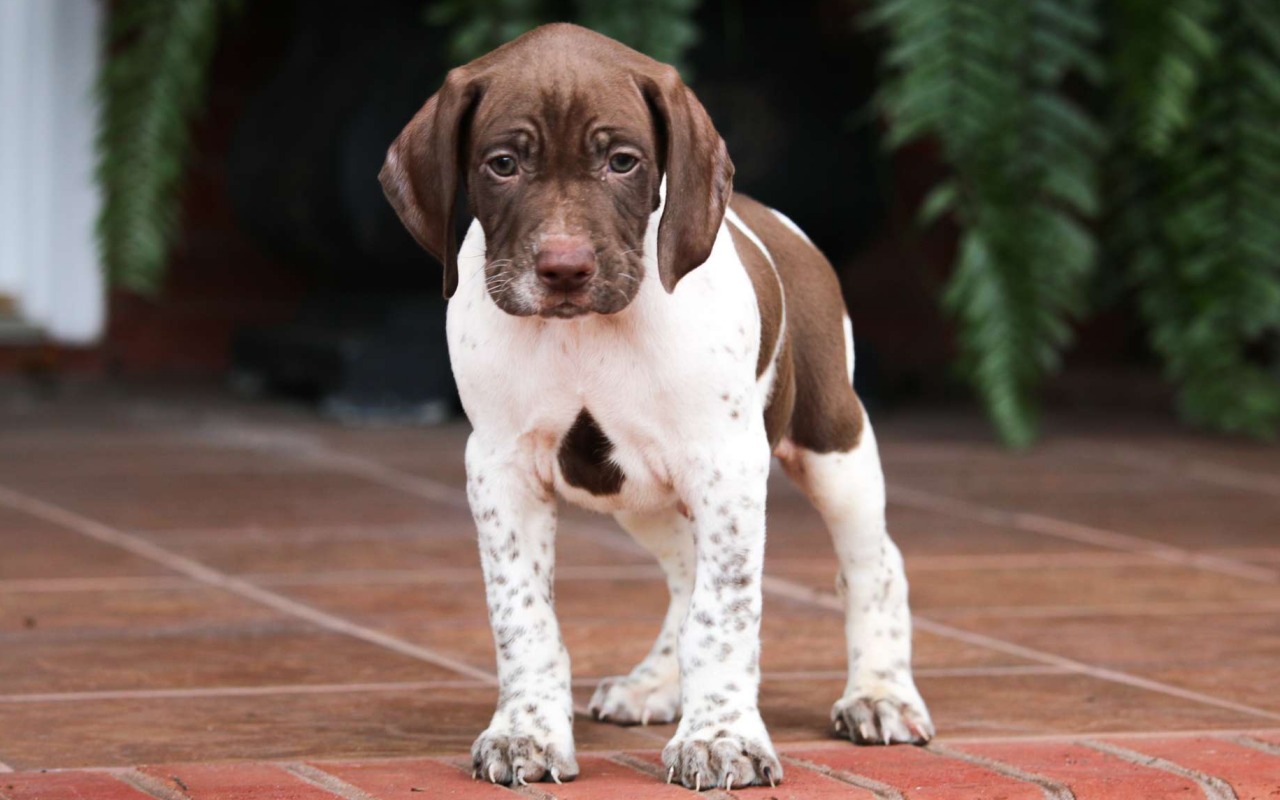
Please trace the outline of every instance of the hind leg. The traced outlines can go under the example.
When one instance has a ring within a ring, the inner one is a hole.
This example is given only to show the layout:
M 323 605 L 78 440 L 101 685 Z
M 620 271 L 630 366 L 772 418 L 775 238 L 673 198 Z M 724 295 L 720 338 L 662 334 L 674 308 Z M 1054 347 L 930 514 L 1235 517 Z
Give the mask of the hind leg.
M 597 719 L 623 725 L 672 722 L 680 715 L 680 672 L 677 651 L 677 642 L 681 624 L 687 612 L 694 583 L 695 563 L 693 536 L 689 521 L 675 509 L 655 514 L 617 514 L 616 519 L 637 541 L 656 557 L 665 572 L 670 596 L 670 603 L 660 632 L 648 655 L 626 675 L 607 678 L 600 683 L 589 704 L 590 713 Z
M 834 704 L 831 714 L 836 731 L 858 743 L 927 742 L 935 732 L 928 711 L 914 683 L 911 670 L 911 620 L 908 602 L 908 590 L 901 554 L 888 535 L 885 519 L 885 487 L 874 434 L 867 422 L 854 448 L 846 452 L 819 453 L 785 440 L 777 451 L 785 469 L 811 500 L 829 527 L 839 562 L 836 587 L 845 605 L 849 676 L 843 697 Z

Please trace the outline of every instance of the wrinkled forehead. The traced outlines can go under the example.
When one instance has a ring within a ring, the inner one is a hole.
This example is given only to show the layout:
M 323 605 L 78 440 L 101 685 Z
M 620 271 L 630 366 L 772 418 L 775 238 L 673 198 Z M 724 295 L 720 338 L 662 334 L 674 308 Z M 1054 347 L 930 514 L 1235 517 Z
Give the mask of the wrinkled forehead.
M 650 109 L 637 83 L 628 73 L 612 70 L 604 74 L 584 74 L 579 70 L 565 70 L 546 76 L 542 70 L 491 77 L 476 109 L 472 124 L 472 140 L 478 143 L 524 138 L 548 147 L 560 144 L 571 146 L 602 136 L 625 139 L 638 146 L 652 145 L 654 137 L 654 123 Z

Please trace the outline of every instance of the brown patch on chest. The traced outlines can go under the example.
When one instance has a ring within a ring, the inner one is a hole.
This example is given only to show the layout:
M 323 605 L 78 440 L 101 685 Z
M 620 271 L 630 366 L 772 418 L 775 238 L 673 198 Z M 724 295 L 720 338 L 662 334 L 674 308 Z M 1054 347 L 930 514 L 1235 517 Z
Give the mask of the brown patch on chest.
M 858 446 L 864 424 L 861 404 L 851 384 L 847 370 L 843 324 L 845 309 L 841 289 L 834 269 L 818 249 L 784 224 L 769 208 L 746 196 L 736 193 L 730 205 L 747 227 L 761 240 L 771 255 L 783 287 L 786 315 L 785 348 L 789 357 L 787 365 L 793 372 L 794 405 L 785 432 L 797 445 L 816 452 L 846 452 Z M 779 361 L 779 380 L 784 365 Z
M 564 480 L 570 485 L 598 496 L 618 494 L 626 477 L 619 467 L 610 461 L 613 445 L 588 411 L 584 407 L 562 441 L 558 453 L 558 460 Z

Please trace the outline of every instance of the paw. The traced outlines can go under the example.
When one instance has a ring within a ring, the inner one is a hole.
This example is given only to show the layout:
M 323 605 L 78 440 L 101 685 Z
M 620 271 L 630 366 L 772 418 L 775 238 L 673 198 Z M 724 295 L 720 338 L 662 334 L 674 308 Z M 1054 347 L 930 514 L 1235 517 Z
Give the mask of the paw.
M 847 737 L 856 744 L 889 744 L 900 743 L 923 744 L 933 738 L 935 730 L 924 702 L 913 685 L 883 685 L 875 689 L 866 691 L 852 691 L 833 705 L 831 713 L 835 733 L 842 738 Z
M 663 724 L 674 721 L 680 715 L 680 689 L 678 679 L 661 683 L 653 679 L 643 679 L 626 676 L 619 676 L 602 679 L 589 704 L 589 710 L 593 718 L 621 725 L 647 725 L 651 723 Z
M 662 755 L 664 764 L 668 769 L 667 782 L 677 781 L 696 791 L 718 788 L 729 790 L 738 787 L 753 785 L 775 786 L 782 780 L 783 770 L 767 734 L 755 737 L 740 734 L 721 728 L 708 728 L 704 733 L 683 737 L 678 734 L 664 749 Z
M 502 734 L 489 730 L 481 734 L 472 746 L 473 778 L 487 780 L 492 783 L 512 786 L 545 780 L 559 782 L 570 781 L 577 777 L 578 768 L 571 746 L 565 747 L 543 740 L 536 736 Z

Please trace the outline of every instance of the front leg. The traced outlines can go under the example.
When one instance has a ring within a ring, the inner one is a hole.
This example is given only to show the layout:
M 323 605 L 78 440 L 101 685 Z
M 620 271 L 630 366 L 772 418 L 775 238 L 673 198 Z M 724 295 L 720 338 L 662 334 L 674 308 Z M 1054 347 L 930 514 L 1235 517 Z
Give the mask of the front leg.
M 695 452 L 685 464 L 680 485 L 682 497 L 692 516 L 696 551 L 696 576 L 690 606 L 679 635 L 683 717 L 675 736 L 662 752 L 670 777 L 693 789 L 777 783 L 783 772 L 758 709 L 759 668 L 766 487 L 770 454 L 762 430 L 759 436 L 745 436 Z
M 570 780 L 578 775 L 572 732 L 573 711 L 569 657 L 562 642 L 554 610 L 554 556 L 556 508 L 553 492 L 538 476 L 533 457 L 511 443 L 492 443 L 473 433 L 467 444 L 468 496 L 477 528 L 490 622 L 495 642 L 499 683 L 499 703 L 488 728 L 471 747 L 475 774 L 494 783 L 515 785 L 538 780 Z

